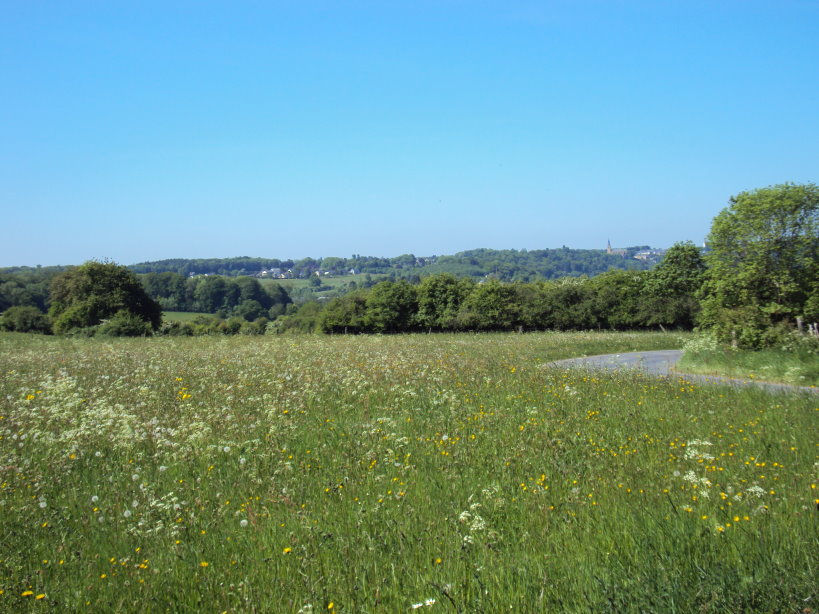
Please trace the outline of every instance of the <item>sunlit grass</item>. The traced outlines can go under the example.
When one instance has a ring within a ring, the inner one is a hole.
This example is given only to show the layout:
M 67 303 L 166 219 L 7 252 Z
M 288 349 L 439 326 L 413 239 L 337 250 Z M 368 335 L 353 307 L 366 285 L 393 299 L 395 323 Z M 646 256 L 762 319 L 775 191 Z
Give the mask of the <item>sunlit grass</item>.
M 695 385 L 685 380 L 553 370 L 545 362 L 574 355 L 680 346 L 679 335 L 579 334 L 449 335 L 78 340 L 18 335 L 0 335 L 0 604 L 4 611 L 154 611 L 398 612 L 419 609 L 463 611 L 783 611 L 816 608 L 816 398 Z
M 163 322 L 189 322 L 194 320 L 198 317 L 210 315 L 194 312 L 186 312 L 164 311 L 163 314 Z
M 747 378 L 770 382 L 777 382 L 805 386 L 819 386 L 819 354 L 806 351 L 784 351 L 776 350 L 742 351 L 727 349 L 714 349 L 716 350 L 687 351 L 678 364 L 678 369 L 689 373 L 720 375 L 737 378 Z

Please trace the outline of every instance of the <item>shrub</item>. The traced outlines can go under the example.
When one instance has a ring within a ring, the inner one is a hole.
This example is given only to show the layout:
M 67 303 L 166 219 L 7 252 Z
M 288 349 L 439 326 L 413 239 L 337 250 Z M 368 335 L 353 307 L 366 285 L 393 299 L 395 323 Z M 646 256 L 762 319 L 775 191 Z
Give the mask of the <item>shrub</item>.
M 133 337 L 150 336 L 152 333 L 152 328 L 150 324 L 131 312 L 123 310 L 118 312 L 111 318 L 105 321 L 97 327 L 96 335 L 110 337 Z
M 8 331 L 19 332 L 31 332 L 47 334 L 51 334 L 51 324 L 48 316 L 35 307 L 29 306 L 14 306 L 5 311 L 0 318 L 0 329 Z

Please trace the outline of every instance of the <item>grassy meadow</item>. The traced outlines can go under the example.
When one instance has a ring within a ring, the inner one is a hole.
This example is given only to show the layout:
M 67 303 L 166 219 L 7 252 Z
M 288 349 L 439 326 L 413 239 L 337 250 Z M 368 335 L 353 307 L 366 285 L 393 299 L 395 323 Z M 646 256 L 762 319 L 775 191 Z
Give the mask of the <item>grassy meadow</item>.
M 6 333 L 0 339 L 0 611 L 294 612 L 646 612 L 804 612 L 817 610 L 817 395 L 773 394 L 760 390 L 696 385 L 681 379 L 553 369 L 547 361 L 587 354 L 680 347 L 689 337 L 649 333 L 564 333 L 457 335 L 152 338 L 115 340 L 55 338 Z
M 163 322 L 179 322 L 181 323 L 190 322 L 201 316 L 209 317 L 212 314 L 205 314 L 197 312 L 186 312 L 164 311 L 163 314 Z

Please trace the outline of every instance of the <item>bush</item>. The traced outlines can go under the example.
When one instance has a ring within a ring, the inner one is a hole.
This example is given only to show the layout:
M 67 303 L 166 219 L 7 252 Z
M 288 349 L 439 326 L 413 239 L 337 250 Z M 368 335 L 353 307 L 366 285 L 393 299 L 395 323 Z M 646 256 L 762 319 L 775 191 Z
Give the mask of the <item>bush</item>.
M 163 324 L 158 332 L 159 335 L 176 336 L 192 336 L 194 333 L 193 327 L 189 324 L 183 322 L 174 321 L 162 323 Z
M 128 311 L 123 310 L 118 312 L 111 318 L 105 321 L 97 327 L 96 333 L 98 336 L 113 337 L 133 337 L 150 336 L 152 332 L 151 324 L 142 319 L 138 316 Z
M 0 318 L 0 330 L 19 332 L 31 332 L 47 334 L 51 334 L 51 324 L 48 316 L 35 307 L 27 306 L 14 306 L 5 311 Z

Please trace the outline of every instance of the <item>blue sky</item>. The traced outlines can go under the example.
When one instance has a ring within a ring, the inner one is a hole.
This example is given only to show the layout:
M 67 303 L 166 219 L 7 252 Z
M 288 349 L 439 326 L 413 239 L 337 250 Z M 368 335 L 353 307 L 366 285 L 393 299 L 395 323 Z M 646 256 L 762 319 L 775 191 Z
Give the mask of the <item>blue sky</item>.
M 469 248 L 592 248 L 646 244 L 663 248 L 681 240 L 703 241 L 712 219 L 734 193 L 783 182 L 816 182 L 819 165 L 819 3 L 812 1 L 582 1 L 474 0 L 227 2 L 5 1 L 0 22 L 0 265 L 69 264 L 107 257 L 123 264 L 174 257 L 262 256 L 275 258 L 452 253 Z

